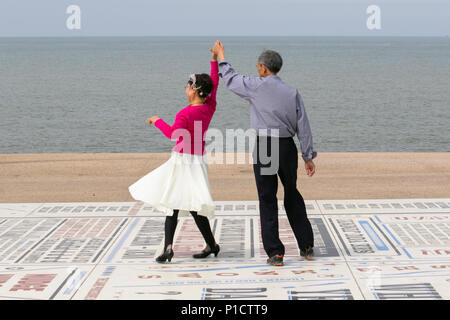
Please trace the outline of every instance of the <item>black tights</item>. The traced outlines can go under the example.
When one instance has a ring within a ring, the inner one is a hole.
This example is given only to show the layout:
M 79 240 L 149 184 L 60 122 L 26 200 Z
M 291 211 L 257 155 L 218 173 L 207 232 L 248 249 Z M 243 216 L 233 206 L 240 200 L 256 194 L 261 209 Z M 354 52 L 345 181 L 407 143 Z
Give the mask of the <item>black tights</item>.
M 216 243 L 210 227 L 209 221 L 207 217 L 198 214 L 194 211 L 189 211 L 193 217 L 196 224 L 204 238 L 209 247 L 212 249 L 214 248 Z M 172 245 L 175 231 L 176 229 L 179 210 L 175 208 L 172 216 L 166 216 L 165 225 L 165 244 L 164 248 L 166 249 L 168 245 Z

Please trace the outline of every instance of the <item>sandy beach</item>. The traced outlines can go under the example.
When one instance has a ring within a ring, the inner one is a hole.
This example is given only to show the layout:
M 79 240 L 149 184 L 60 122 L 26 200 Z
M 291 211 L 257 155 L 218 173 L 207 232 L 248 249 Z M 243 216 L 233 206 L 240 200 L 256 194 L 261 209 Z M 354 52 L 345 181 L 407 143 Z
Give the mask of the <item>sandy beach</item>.
M 0 202 L 59 202 L 134 201 L 128 193 L 128 186 L 147 173 L 160 165 L 170 157 L 169 153 L 145 154 L 96 153 L 98 154 L 0 154 Z M 302 159 L 299 164 L 297 187 L 305 199 L 317 200 L 326 199 L 435 198 L 450 198 L 450 153 L 320 153 L 315 162 L 317 169 L 316 174 L 311 178 L 306 176 Z M 209 164 L 209 173 L 213 200 L 258 200 L 251 164 Z M 280 182 L 278 194 L 279 199 L 283 198 L 283 189 Z

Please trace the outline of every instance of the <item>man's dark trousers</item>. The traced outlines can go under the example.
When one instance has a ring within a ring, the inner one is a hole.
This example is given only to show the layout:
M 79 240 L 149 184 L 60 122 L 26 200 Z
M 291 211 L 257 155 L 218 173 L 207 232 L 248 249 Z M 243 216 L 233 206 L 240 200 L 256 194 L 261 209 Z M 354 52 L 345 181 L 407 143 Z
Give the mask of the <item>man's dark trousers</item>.
M 260 215 L 262 239 L 264 248 L 269 257 L 279 254 L 284 255 L 285 249 L 279 237 L 278 218 L 278 206 L 276 197 L 278 186 L 277 172 L 284 187 L 284 205 L 288 219 L 297 241 L 298 245 L 301 250 L 305 250 L 308 245 L 312 247 L 314 241 L 312 228 L 307 216 L 304 200 L 296 186 L 298 162 L 298 150 L 292 137 L 287 138 L 264 136 L 257 136 L 253 156 L 256 161 L 253 165 L 259 200 Z M 273 161 L 277 147 L 273 140 L 278 138 L 279 152 L 279 163 L 278 170 L 272 171 L 274 174 L 265 175 L 260 169 L 264 167 L 269 167 L 272 163 L 267 163 L 267 159 L 261 158 L 259 151 L 262 145 L 262 155 L 266 154 Z

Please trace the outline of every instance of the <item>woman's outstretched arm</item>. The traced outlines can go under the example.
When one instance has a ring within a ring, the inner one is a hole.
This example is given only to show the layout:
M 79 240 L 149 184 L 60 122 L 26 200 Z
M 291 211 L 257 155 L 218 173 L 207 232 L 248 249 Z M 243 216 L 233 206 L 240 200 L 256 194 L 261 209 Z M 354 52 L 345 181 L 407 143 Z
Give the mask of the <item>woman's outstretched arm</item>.
M 157 127 L 167 138 L 171 139 L 175 139 L 178 137 L 174 137 L 174 133 L 178 130 L 185 130 L 187 127 L 187 121 L 186 116 L 183 112 L 179 112 L 176 116 L 174 124 L 172 126 L 168 125 L 165 121 L 159 118 L 154 122 L 155 127 Z

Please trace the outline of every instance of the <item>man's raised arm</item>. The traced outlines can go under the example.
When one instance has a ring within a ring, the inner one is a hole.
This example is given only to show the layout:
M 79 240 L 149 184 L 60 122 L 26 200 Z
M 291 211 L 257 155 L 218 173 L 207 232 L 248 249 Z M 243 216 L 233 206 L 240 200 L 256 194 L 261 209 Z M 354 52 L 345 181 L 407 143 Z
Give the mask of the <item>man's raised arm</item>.
M 247 100 L 251 99 L 256 88 L 262 83 L 262 79 L 258 77 L 252 77 L 244 76 L 239 74 L 234 70 L 226 59 L 224 53 L 224 49 L 223 45 L 220 41 L 216 41 L 215 45 L 213 50 L 217 53 L 219 60 L 219 74 L 222 78 L 227 88 L 231 91 L 243 98 Z

